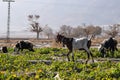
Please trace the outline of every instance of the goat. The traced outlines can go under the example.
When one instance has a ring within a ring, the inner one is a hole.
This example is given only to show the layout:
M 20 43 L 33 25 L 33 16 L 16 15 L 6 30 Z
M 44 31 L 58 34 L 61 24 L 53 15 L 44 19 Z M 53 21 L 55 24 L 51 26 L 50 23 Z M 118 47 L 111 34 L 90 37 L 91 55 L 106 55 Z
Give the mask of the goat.
M 75 38 L 68 38 L 62 35 L 58 34 L 56 39 L 56 43 L 57 42 L 63 43 L 63 45 L 66 45 L 69 50 L 69 52 L 67 54 L 68 61 L 70 61 L 69 54 L 72 53 L 72 59 L 74 62 L 74 55 L 73 50 L 85 50 L 87 53 L 88 59 L 86 60 L 86 64 L 87 63 L 91 55 L 92 59 L 93 63 L 94 62 L 92 53 L 91 52 L 89 49 L 91 45 L 91 39 L 93 36 L 89 39 L 85 37 L 77 39 Z
M 22 41 L 18 42 L 15 46 L 14 51 L 15 51 L 19 52 L 20 50 L 23 51 L 23 49 L 28 49 L 30 51 L 34 52 L 33 45 L 33 44 L 27 41 Z
M 118 43 L 117 40 L 113 39 L 115 38 L 110 37 L 110 38 L 105 40 L 101 43 L 99 48 L 98 49 L 99 52 L 101 53 L 102 57 L 105 57 L 107 51 L 110 51 L 112 54 L 112 58 L 114 56 L 114 52 L 115 50 L 118 51 L 117 46 Z
M 2 53 L 7 53 L 8 51 L 7 47 L 5 46 L 4 46 L 0 48 L 0 51 L 4 52 Z

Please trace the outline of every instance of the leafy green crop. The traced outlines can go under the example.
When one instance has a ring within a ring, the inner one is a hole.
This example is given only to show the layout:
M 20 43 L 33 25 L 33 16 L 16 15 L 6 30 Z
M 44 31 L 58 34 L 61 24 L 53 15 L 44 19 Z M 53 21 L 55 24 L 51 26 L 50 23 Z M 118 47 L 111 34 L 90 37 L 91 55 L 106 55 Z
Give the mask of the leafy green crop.
M 108 52 L 108 54 L 107 58 L 103 58 L 106 60 L 102 61 L 98 61 L 94 63 L 91 63 L 85 64 L 84 61 L 87 57 L 87 56 L 86 52 L 82 51 L 74 51 L 75 55 L 75 62 L 71 61 L 67 61 L 67 57 L 66 55 L 68 51 L 67 49 L 57 48 L 41 48 L 39 49 L 35 49 L 35 52 L 30 52 L 26 50 L 25 50 L 19 54 L 17 54 L 13 53 L 13 49 L 9 49 L 9 53 L 3 54 L 5 53 L 0 53 L 0 80 L 54 80 L 54 78 L 58 73 L 59 75 L 59 77 L 64 80 L 109 80 L 119 80 L 120 78 L 120 62 L 118 61 L 112 61 L 106 59 L 111 57 L 111 56 Z M 104 59 L 100 57 L 100 53 L 97 50 L 92 48 L 91 51 L 93 54 L 95 60 L 102 59 Z M 120 57 L 119 50 L 118 52 L 116 51 L 114 55 L 117 59 L 118 58 Z M 81 61 L 78 60 L 83 60 L 83 62 Z

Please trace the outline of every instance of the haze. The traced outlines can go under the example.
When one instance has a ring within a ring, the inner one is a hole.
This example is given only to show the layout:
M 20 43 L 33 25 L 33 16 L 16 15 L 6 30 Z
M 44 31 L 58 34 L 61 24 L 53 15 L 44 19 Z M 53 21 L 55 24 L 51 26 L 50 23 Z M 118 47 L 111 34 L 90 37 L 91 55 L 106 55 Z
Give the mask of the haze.
M 35 14 L 40 15 L 40 17 L 39 21 L 40 25 L 44 27 L 47 23 L 52 29 L 54 29 L 55 31 L 58 30 L 61 25 L 66 24 L 64 25 L 69 25 L 75 27 L 84 23 L 90 25 L 88 24 L 99 25 L 104 25 L 115 24 L 120 22 L 120 9 L 119 11 L 120 5 L 119 6 L 120 0 L 15 0 L 15 2 L 11 2 L 11 17 L 10 28 L 11 34 L 24 34 L 25 31 L 29 32 L 29 27 L 30 27 L 29 23 L 28 18 L 27 16 L 30 14 Z M 6 34 L 7 24 L 7 10 L 8 6 L 7 2 L 3 2 L 2 0 L 0 2 L 0 15 L 1 13 L 0 20 L 0 35 L 4 36 Z

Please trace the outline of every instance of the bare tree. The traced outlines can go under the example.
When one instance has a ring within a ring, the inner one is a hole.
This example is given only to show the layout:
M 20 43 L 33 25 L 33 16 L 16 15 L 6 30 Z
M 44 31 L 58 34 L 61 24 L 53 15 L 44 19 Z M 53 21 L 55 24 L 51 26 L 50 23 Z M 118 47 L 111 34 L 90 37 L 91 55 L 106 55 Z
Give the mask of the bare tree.
M 52 28 L 51 28 L 47 25 L 46 25 L 43 30 L 44 33 L 48 38 L 49 39 L 53 37 L 53 32 Z
M 109 30 L 105 30 L 105 33 L 110 36 L 113 37 L 117 36 L 119 32 L 120 28 L 120 25 L 118 24 L 113 24 L 115 25 L 110 25 L 108 29 Z
M 84 27 L 84 35 L 88 36 L 93 34 L 96 35 L 100 35 L 102 31 L 102 28 L 98 26 L 91 25 L 87 25 L 89 26 Z
M 97 35 L 101 35 L 102 32 L 102 28 L 100 26 L 96 26 L 95 29 L 95 30 L 94 34 Z
M 42 29 L 39 24 L 37 20 L 41 17 L 38 15 L 29 15 L 28 17 L 30 22 L 31 22 L 30 26 L 31 24 L 31 30 L 32 32 L 36 32 L 37 34 L 37 39 L 39 39 L 39 33 L 42 32 Z
M 63 25 L 59 28 L 61 29 L 58 31 L 66 36 L 70 37 L 72 34 L 72 27 L 71 26 Z
M 72 37 L 82 37 L 84 32 L 84 28 L 81 27 L 83 26 L 77 26 L 79 27 L 73 28 L 72 33 Z
M 102 32 L 102 28 L 100 26 L 88 25 L 87 27 L 85 24 L 83 28 L 83 26 L 79 26 L 74 28 L 70 26 L 64 25 L 63 24 L 60 28 L 59 33 L 63 33 L 62 34 L 68 37 L 78 37 L 87 36 L 88 38 L 89 35 L 93 35 L 94 33 L 94 37 L 96 35 L 100 35 Z

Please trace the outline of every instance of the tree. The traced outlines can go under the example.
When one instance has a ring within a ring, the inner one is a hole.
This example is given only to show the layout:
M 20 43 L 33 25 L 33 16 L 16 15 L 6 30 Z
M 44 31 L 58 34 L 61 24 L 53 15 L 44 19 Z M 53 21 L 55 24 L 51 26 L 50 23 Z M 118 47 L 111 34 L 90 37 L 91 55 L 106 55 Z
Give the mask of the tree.
M 46 25 L 43 30 L 44 33 L 48 38 L 49 39 L 53 37 L 53 30 L 47 25 Z
M 100 35 L 102 31 L 102 28 L 98 26 L 90 25 L 86 26 L 84 29 L 84 33 L 86 36 L 94 34 L 95 35 Z
M 31 24 L 31 30 L 32 32 L 36 32 L 37 33 L 37 37 L 35 38 L 39 39 L 39 35 L 41 31 L 42 33 L 42 29 L 39 24 L 37 20 L 41 17 L 38 15 L 30 15 L 28 16 L 30 23 L 31 21 L 30 26 Z
M 72 35 L 72 30 L 73 28 L 71 26 L 63 25 L 60 27 L 59 33 L 61 33 L 66 36 L 69 37 Z
M 90 35 L 95 35 L 93 36 L 98 35 L 100 35 L 102 32 L 102 28 L 98 26 L 90 25 L 86 26 L 85 23 L 83 28 L 83 26 L 79 26 L 74 28 L 70 26 L 64 25 L 61 26 L 59 32 L 60 34 L 61 32 L 64 36 L 71 37 L 76 37 L 76 38 L 85 36 L 88 37 Z
M 100 26 L 96 26 L 95 29 L 95 30 L 94 34 L 97 35 L 101 35 L 102 32 L 102 28 Z
M 79 27 L 73 28 L 72 33 L 72 37 L 76 37 L 79 38 L 77 37 L 82 37 L 84 32 L 84 28 L 83 30 L 82 26 L 77 26 Z
M 105 33 L 110 36 L 113 37 L 117 36 L 119 32 L 120 28 L 120 25 L 118 24 L 113 24 L 115 25 L 110 25 L 108 29 L 109 30 L 105 30 Z

